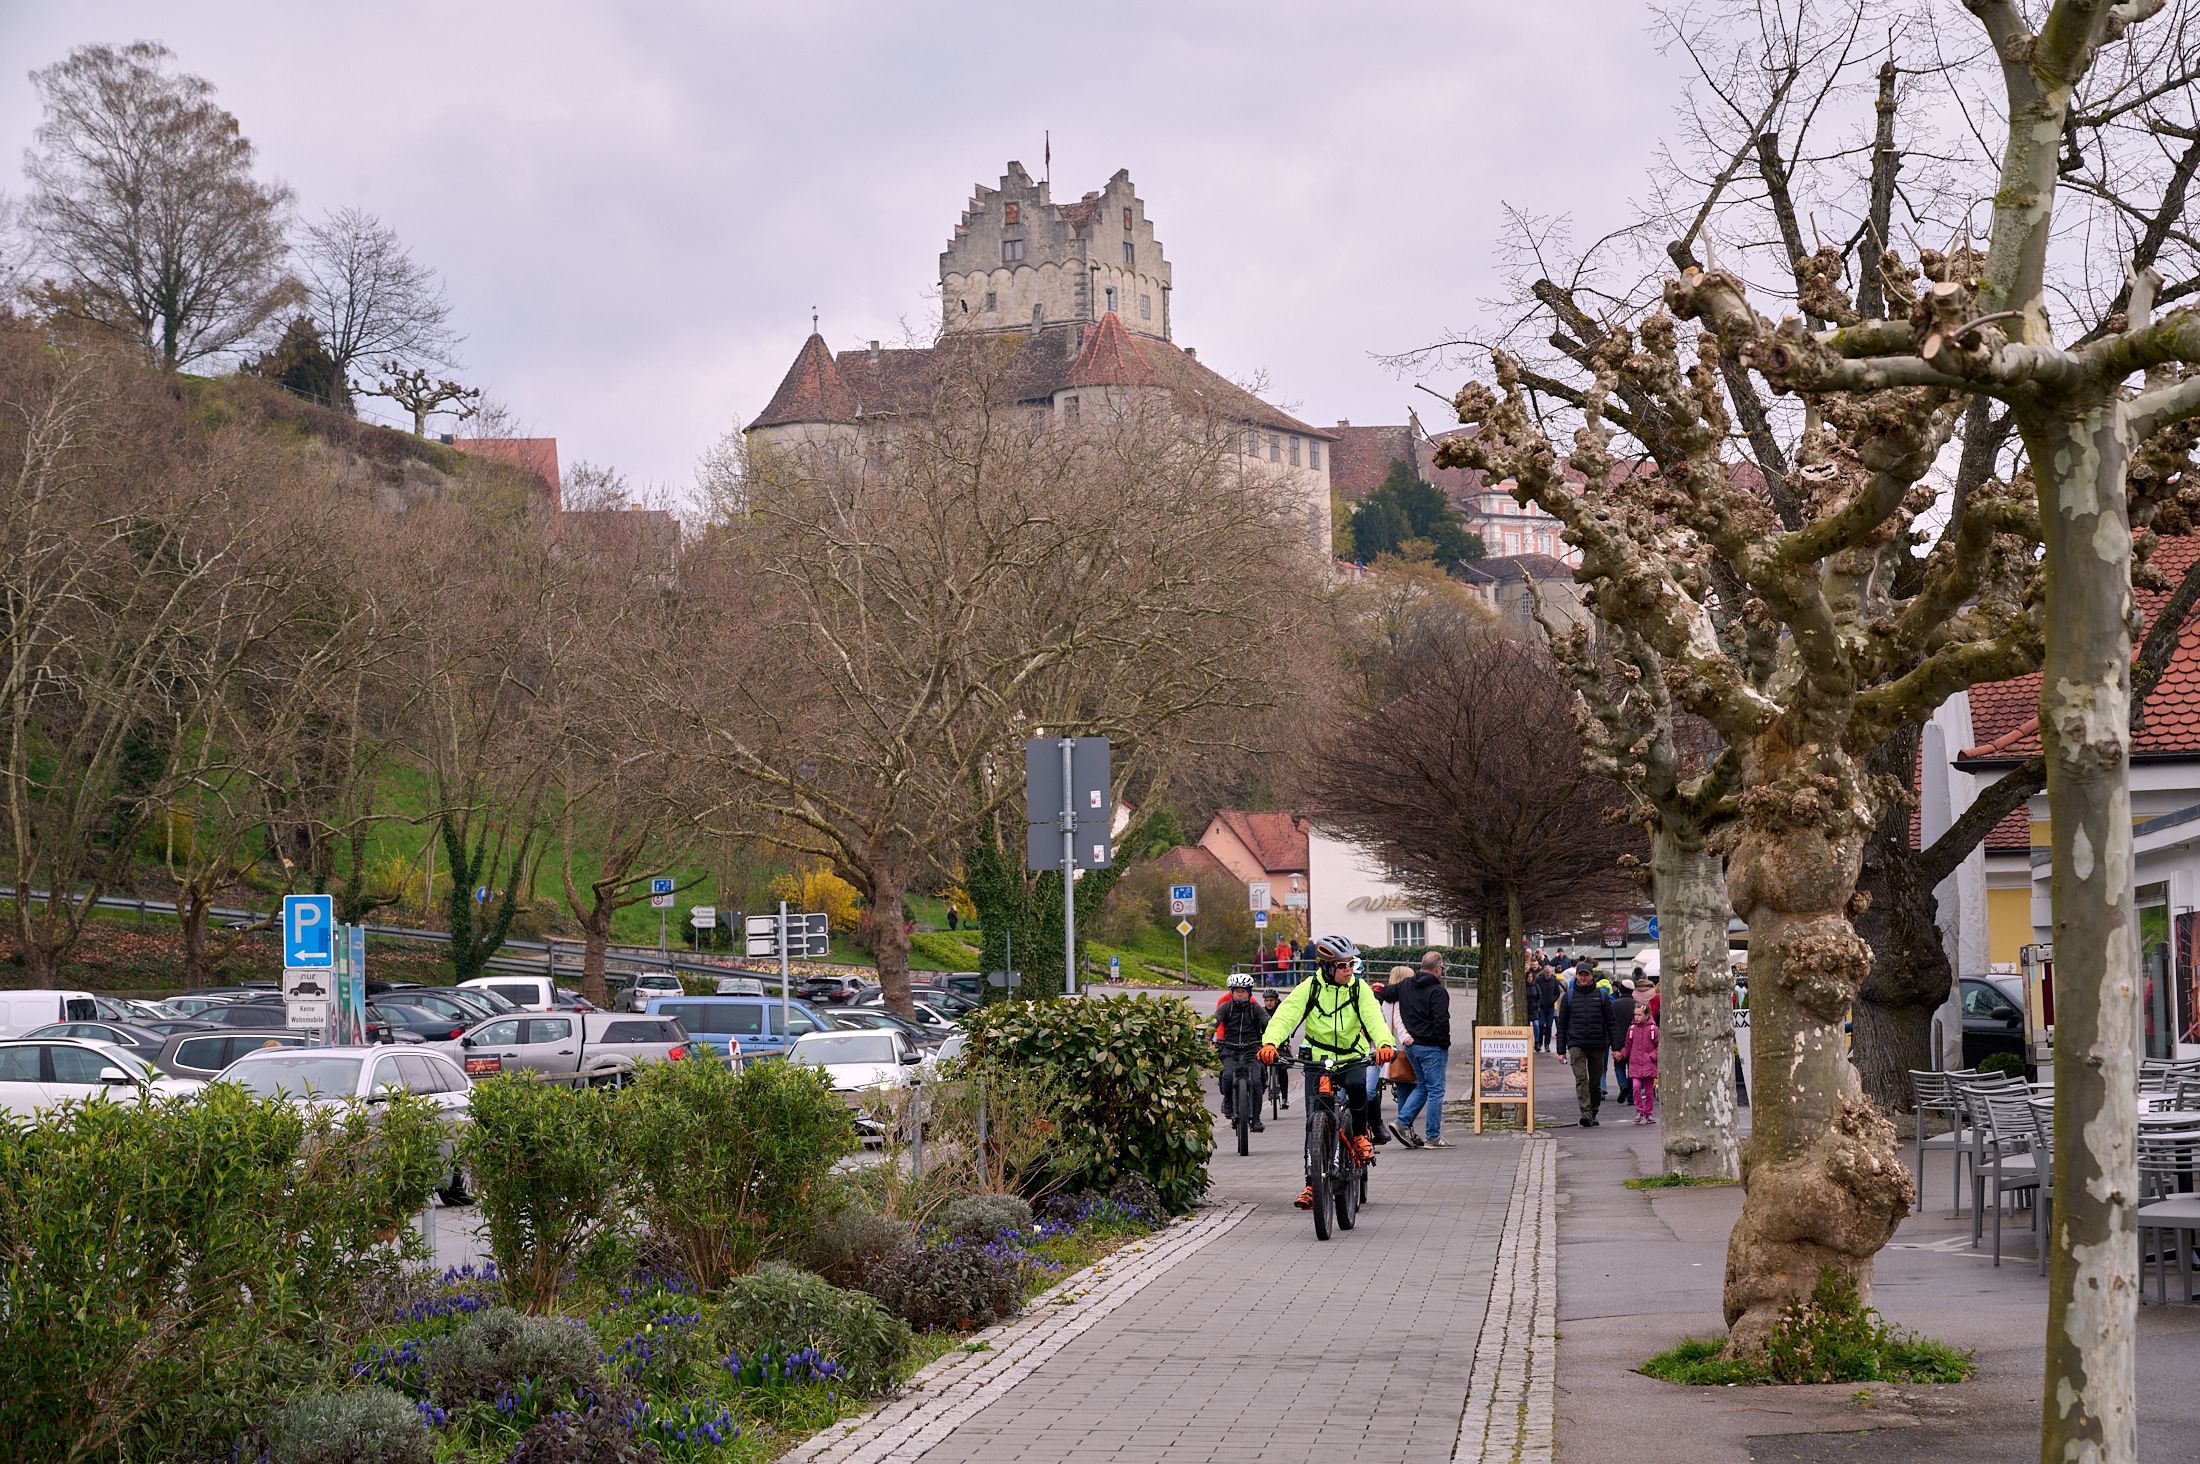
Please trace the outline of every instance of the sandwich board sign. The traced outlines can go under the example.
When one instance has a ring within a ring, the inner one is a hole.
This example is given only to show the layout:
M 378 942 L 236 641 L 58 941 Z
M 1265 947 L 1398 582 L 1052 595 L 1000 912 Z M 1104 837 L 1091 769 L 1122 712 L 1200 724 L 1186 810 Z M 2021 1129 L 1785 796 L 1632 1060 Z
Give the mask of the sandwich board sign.
M 1529 1027 L 1474 1027 L 1473 1032 L 1475 1055 L 1474 1090 L 1474 1121 L 1476 1134 L 1483 1132 L 1485 1106 L 1519 1105 L 1524 1115 L 1526 1131 L 1534 1132 L 1532 1037 Z

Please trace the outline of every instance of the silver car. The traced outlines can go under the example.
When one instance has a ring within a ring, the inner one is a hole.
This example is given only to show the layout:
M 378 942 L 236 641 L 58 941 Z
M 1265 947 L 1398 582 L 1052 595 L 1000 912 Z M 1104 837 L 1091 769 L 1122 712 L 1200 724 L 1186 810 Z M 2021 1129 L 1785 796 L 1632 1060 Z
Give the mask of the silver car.
M 47 1038 L 0 1041 L 0 1114 L 26 1118 L 69 1101 L 115 1100 L 130 1101 L 196 1092 L 202 1084 L 161 1074 L 133 1055 L 112 1044 L 92 1040 Z
M 216 1081 L 233 1083 L 260 1098 L 286 1097 L 302 1103 L 378 1102 L 399 1091 L 414 1094 L 430 1102 L 444 1117 L 446 1126 L 445 1158 L 450 1167 L 447 1180 L 437 1189 L 447 1204 L 462 1204 L 467 1198 L 466 1180 L 456 1157 L 457 1134 L 470 1117 L 470 1082 L 460 1067 L 443 1054 L 420 1047 L 396 1049 L 386 1045 L 363 1046 L 276 1048 L 246 1054 L 223 1071 Z

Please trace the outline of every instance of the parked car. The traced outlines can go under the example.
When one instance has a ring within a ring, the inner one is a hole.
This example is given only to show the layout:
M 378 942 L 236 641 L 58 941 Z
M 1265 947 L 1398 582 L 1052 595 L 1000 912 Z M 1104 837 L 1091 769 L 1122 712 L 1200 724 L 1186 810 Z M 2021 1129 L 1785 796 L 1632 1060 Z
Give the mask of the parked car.
M 239 995 L 186 994 L 165 999 L 165 1005 L 189 1018 L 203 1019 L 207 1013 L 241 999 Z
M 818 1031 L 801 1035 L 791 1046 L 787 1060 L 793 1064 L 823 1069 L 836 1092 L 853 1103 L 871 1088 L 905 1084 L 924 1059 L 917 1043 L 898 1030 L 882 1029 L 867 1031 Z
M 862 991 L 862 987 L 855 979 L 842 975 L 819 975 L 806 978 L 800 983 L 801 994 L 809 1001 L 833 1005 L 848 1004 Z
M 204 1019 L 222 1027 L 278 1030 L 290 1027 L 289 1008 L 279 999 L 259 999 L 233 1002 L 206 1012 Z M 370 1044 L 386 1044 L 399 1040 L 390 1026 L 377 1015 L 375 1005 L 370 1002 L 367 1009 L 366 1036 Z
M 103 1016 L 119 1016 L 119 1012 L 102 1013 L 92 992 L 66 990 L 24 990 L 20 991 L 0 991 L 0 1037 L 11 1036 L 57 1022 L 98 1020 Z
M 169 1038 L 151 1064 L 159 1071 L 177 1078 L 210 1079 L 245 1054 L 265 1049 L 304 1046 L 308 1040 L 307 1033 L 261 1029 L 245 1030 L 217 1028 L 210 1031 L 179 1033 Z
M 510 1069 L 526 1069 L 596 1085 L 622 1085 L 641 1062 L 682 1059 L 709 1048 L 691 1041 L 680 1020 L 666 1015 L 581 1012 L 501 1017 L 472 1029 L 457 1040 L 465 1072 L 476 1077 Z
M 2026 1040 L 2020 994 L 2014 977 L 2003 980 L 1985 976 L 1963 976 L 1960 983 L 1963 1028 L 1962 1037 L 1962 1061 L 1966 1068 L 1976 1068 L 1984 1058 L 1998 1052 L 2007 1052 L 2024 1059 Z
M 468 1198 L 466 1176 L 456 1156 L 457 1134 L 470 1117 L 470 1082 L 458 1065 L 440 1053 L 418 1049 L 393 1052 L 385 1047 L 338 1046 L 259 1051 L 244 1055 L 219 1075 L 218 1081 L 234 1083 L 260 1098 L 287 1097 L 304 1103 L 378 1102 L 395 1092 L 410 1092 L 433 1103 L 448 1124 L 444 1151 L 448 1177 L 437 1189 L 447 1204 L 463 1204 Z
M 646 1007 L 649 1014 L 676 1018 L 693 1038 L 733 1057 L 783 1057 L 792 1041 L 809 1032 L 831 1029 L 818 1010 L 801 1001 L 789 1002 L 783 1026 L 780 999 L 775 996 L 715 995 L 652 998 Z
M 387 1001 L 448 1017 L 458 1027 L 465 1028 L 517 1009 L 484 991 L 441 987 L 393 988 L 386 996 Z
M 522 1010 L 533 1011 L 546 1011 L 558 1006 L 558 993 L 554 983 L 547 978 L 500 974 L 469 979 L 458 984 L 459 990 L 479 990 L 492 993 Z
M 166 1035 L 137 1024 L 80 1021 L 49 1024 L 22 1034 L 25 1039 L 58 1038 L 77 1039 L 107 1043 L 130 1053 L 149 1064 L 164 1044 Z
M 648 998 L 655 996 L 678 996 L 684 994 L 684 987 L 678 975 L 665 971 L 644 971 L 636 973 L 628 987 L 612 1002 L 615 1010 L 639 1013 L 645 1011 Z
M 979 1004 L 950 989 L 921 980 L 912 980 L 910 988 L 913 998 L 929 1003 L 946 1015 L 956 1018 L 976 1009 Z M 883 988 L 868 986 L 853 999 L 854 1006 L 883 1006 L 885 999 Z
M 480 1018 L 465 1017 L 399 1002 L 396 998 L 405 993 L 392 993 L 383 999 L 368 1003 L 370 1018 L 386 1027 L 396 1041 L 443 1042 L 455 1040 Z
M 762 997 L 768 993 L 762 979 L 751 977 L 720 977 L 715 982 L 715 994 Z
M 931 1056 L 931 1062 L 935 1065 L 951 1061 L 963 1056 L 967 1048 L 968 1038 L 965 1033 L 959 1031 L 946 1038 Z
M 147 1021 L 136 1024 L 148 1030 L 160 1033 L 164 1038 L 183 1032 L 221 1030 L 217 1024 L 195 1018 L 178 1017 Z
M 133 1055 L 108 1043 L 77 1039 L 43 1038 L 0 1040 L 0 1112 L 26 1118 L 71 1100 L 140 1099 L 195 1092 L 202 1084 L 161 1074 Z
M 944 1036 L 914 1020 L 903 1017 L 882 1007 L 842 1007 L 827 1011 L 823 1014 L 836 1030 L 897 1030 L 905 1033 L 922 1046 L 931 1046 L 945 1040 Z

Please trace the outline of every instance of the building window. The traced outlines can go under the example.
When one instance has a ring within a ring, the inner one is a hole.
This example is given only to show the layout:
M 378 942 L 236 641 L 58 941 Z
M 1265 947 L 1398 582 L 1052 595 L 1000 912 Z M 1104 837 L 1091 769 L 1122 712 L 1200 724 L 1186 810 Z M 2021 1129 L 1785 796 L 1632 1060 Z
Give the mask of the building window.
M 1071 395 L 1063 398 L 1063 408 L 1065 419 L 1074 422 L 1080 419 L 1080 405 L 1078 396 Z
M 1002 258 L 1004 263 L 1013 263 L 1022 261 L 1025 257 L 1025 240 L 1021 238 L 1007 238 L 1002 241 Z
M 1300 465 L 1301 457 L 1301 440 L 1294 435 L 1289 438 L 1288 447 L 1288 460 L 1291 466 L 1296 467 Z
M 1390 920 L 1389 925 L 1389 944 L 1393 946 L 1424 946 L 1427 940 L 1425 920 Z
M 987 291 L 984 298 L 984 311 L 991 312 L 997 310 L 997 291 Z
M 1449 944 L 1455 947 L 1467 947 L 1473 945 L 1471 922 L 1454 920 L 1448 923 Z
M 1280 434 L 1270 433 L 1268 437 L 1268 457 L 1271 462 L 1281 462 L 1281 439 Z
M 1017 225 L 1020 221 L 1020 205 L 1015 202 L 1005 203 L 1004 222 L 1009 225 Z
M 1135 267 L 1135 246 L 1132 240 L 1124 240 L 1123 245 L 1123 256 L 1124 264 L 1128 267 Z
M 1032 322 L 1034 327 L 1042 326 L 1044 322 L 1044 307 L 1042 303 L 1032 305 Z
M 1151 320 L 1151 295 L 1142 293 L 1140 297 L 1140 316 L 1142 320 Z
M 1127 232 L 1133 228 L 1133 209 L 1129 206 L 1125 206 L 1123 210 L 1123 226 Z
M 1319 440 L 1309 441 L 1308 447 L 1310 467 L 1316 470 L 1322 469 L 1322 448 Z
M 1244 451 L 1248 454 L 1257 458 L 1260 452 L 1260 440 L 1258 431 L 1250 427 L 1246 430 Z
M 1116 300 L 1117 292 L 1115 287 L 1107 287 L 1105 291 L 1106 307 L 1107 312 L 1112 313 L 1116 312 Z

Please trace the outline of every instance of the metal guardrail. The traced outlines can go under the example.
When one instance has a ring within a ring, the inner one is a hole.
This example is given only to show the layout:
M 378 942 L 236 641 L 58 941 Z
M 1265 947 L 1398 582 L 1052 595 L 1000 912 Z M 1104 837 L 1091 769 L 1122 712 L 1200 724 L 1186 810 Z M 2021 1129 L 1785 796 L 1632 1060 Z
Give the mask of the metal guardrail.
M 541 975 L 553 980 L 579 977 L 583 959 L 582 941 L 532 941 L 507 939 L 485 965 L 488 970 L 509 974 Z M 778 971 L 745 968 L 732 961 L 710 961 L 643 946 L 616 944 L 606 946 L 606 968 L 668 970 L 711 977 L 740 976 L 777 981 Z M 363 928 L 370 938 L 448 945 L 452 939 L 448 931 L 367 923 Z M 106 895 L 95 900 L 95 908 L 137 913 L 141 918 L 149 914 L 180 915 L 178 904 L 132 896 Z M 225 923 L 246 922 L 272 930 L 280 917 L 277 912 L 208 907 L 208 917 Z M 14 887 L 0 887 L 0 899 L 16 898 Z M 30 899 L 45 900 L 48 892 L 33 890 Z

